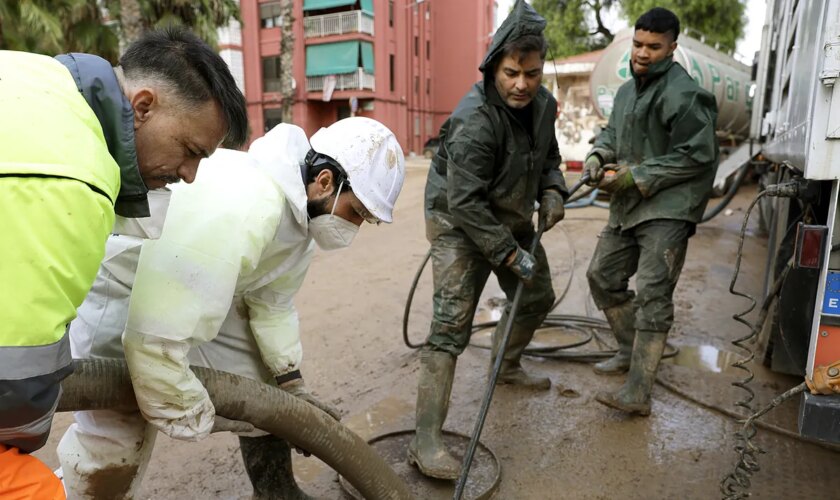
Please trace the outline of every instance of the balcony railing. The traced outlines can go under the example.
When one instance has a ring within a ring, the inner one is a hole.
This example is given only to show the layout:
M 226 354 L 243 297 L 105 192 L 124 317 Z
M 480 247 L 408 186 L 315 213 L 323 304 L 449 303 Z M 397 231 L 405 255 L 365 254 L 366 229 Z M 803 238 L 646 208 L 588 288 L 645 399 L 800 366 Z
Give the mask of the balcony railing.
M 322 15 L 305 17 L 304 22 L 305 38 L 310 38 L 321 37 L 329 35 L 338 35 L 348 33 L 365 33 L 370 35 L 374 35 L 374 20 L 372 16 L 364 11 L 354 11 Z
M 363 89 L 375 90 L 375 77 L 371 74 L 365 73 L 363 69 L 359 68 L 356 72 L 344 74 L 333 75 L 336 79 L 336 85 L 334 91 L 349 90 L 365 90 Z M 314 77 L 307 77 L 306 82 L 306 88 L 307 92 L 316 92 L 323 91 L 324 89 L 327 76 L 316 76 Z

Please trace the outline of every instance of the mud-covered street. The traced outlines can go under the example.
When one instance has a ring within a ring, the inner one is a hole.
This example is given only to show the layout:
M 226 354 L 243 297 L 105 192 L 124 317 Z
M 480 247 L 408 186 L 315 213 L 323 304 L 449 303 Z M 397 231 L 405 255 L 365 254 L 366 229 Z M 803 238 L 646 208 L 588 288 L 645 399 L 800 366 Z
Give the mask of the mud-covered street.
M 734 211 L 701 226 L 690 242 L 686 263 L 676 293 L 676 324 L 669 341 L 682 349 L 677 366 L 670 360 L 661 370 L 653 395 L 653 414 L 648 418 L 628 418 L 594 401 L 596 391 L 618 388 L 623 377 L 596 376 L 588 364 L 531 358 L 524 361 L 529 369 L 550 376 L 554 386 L 546 393 L 499 386 L 481 440 L 495 452 L 502 464 L 502 481 L 494 499 L 720 498 L 719 481 L 735 464 L 732 435 L 738 425 L 712 407 L 732 412 L 738 391 L 729 385 L 740 374 L 727 367 L 735 359 L 730 341 L 748 332 L 730 318 L 749 304 L 728 294 L 743 213 L 756 191 L 747 185 L 729 207 Z M 403 309 L 411 281 L 428 248 L 423 228 L 423 192 L 426 162 L 410 160 L 405 186 L 391 226 L 363 228 L 352 248 L 335 253 L 318 252 L 296 303 L 301 317 L 304 357 L 302 369 L 307 384 L 318 396 L 341 407 L 345 423 L 365 438 L 413 426 L 418 355 L 403 344 L 401 333 Z M 250 499 L 251 488 L 242 465 L 236 437 L 225 433 L 197 443 L 176 442 L 160 434 L 142 489 L 142 498 L 167 499 L 203 498 Z M 830 498 L 840 492 L 840 477 L 836 473 L 839 455 L 819 446 L 761 429 L 756 440 L 768 453 L 759 456 L 761 470 L 753 477 L 753 498 Z M 559 297 L 571 278 L 568 294 L 555 312 L 602 317 L 589 300 L 585 270 L 608 211 L 591 207 L 567 211 L 566 220 L 543 238 Z M 483 395 L 489 360 L 489 351 L 472 346 L 459 358 L 447 428 L 469 435 Z M 306 492 L 323 499 L 345 498 L 334 472 L 315 459 L 297 456 L 295 466 L 296 476 Z M 745 256 L 738 288 L 756 294 L 763 286 L 766 240 L 755 235 L 757 222 L 752 219 L 745 245 Z M 427 332 L 431 300 L 431 270 L 421 280 L 409 325 L 412 339 L 419 343 Z M 766 401 L 802 380 L 757 369 L 755 387 L 759 401 Z M 36 454 L 53 468 L 58 466 L 54 448 L 73 416 L 61 413 L 56 419 L 49 444 Z M 797 398 L 768 415 L 765 420 L 786 430 L 796 431 Z M 482 301 L 482 318 L 493 318 L 498 286 L 492 277 Z M 546 343 L 552 340 L 551 331 L 540 333 Z M 486 335 L 476 334 L 475 342 L 486 341 Z

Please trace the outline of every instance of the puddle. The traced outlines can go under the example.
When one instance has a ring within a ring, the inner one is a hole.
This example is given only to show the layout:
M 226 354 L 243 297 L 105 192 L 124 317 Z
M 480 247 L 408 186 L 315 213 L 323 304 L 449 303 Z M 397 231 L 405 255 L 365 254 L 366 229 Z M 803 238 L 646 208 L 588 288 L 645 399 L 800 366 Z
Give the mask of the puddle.
M 702 371 L 716 373 L 739 374 L 745 373 L 741 370 L 733 367 L 732 364 L 743 357 L 734 352 L 719 349 L 715 347 L 707 345 L 700 345 L 698 346 L 679 346 L 679 352 L 675 357 L 662 361 L 675 365 L 698 369 Z
M 504 311 L 507 301 L 503 294 L 500 296 L 492 296 L 480 302 L 474 317 L 474 324 L 489 322 L 494 321 L 499 321 Z
M 447 500 L 453 498 L 456 482 L 432 479 L 422 475 L 415 466 L 409 464 L 406 458 L 406 451 L 414 433 L 410 431 L 383 436 L 371 444 L 377 452 L 406 483 L 414 498 L 426 500 Z M 501 467 L 496 457 L 482 442 L 478 444 L 463 494 L 464 500 L 489 498 L 497 487 L 500 480 Z M 447 448 L 458 461 L 462 461 L 463 451 L 467 449 L 470 437 L 454 434 L 444 431 L 444 441 Z M 341 486 L 355 499 L 364 498 L 341 477 Z

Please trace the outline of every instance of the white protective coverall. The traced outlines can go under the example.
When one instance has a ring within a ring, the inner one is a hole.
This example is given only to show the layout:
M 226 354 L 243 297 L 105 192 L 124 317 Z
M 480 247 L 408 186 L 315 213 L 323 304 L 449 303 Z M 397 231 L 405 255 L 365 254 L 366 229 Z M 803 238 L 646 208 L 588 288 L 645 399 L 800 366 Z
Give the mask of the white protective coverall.
M 57 447 L 69 498 L 89 498 L 99 477 L 116 473 L 133 478 L 127 496 L 135 496 L 147 465 L 158 428 L 179 439 L 197 440 L 207 436 L 212 428 L 214 411 L 205 389 L 188 368 L 188 364 L 212 368 L 267 382 L 298 368 L 302 357 L 298 320 L 293 301 L 311 261 L 315 246 L 307 230 L 307 198 L 300 165 L 310 147 L 303 130 L 283 123 L 253 143 L 248 153 L 221 149 L 202 162 L 194 184 L 173 186 L 167 214 L 163 194 L 160 202 L 152 205 L 152 219 L 118 219 L 95 283 L 70 328 L 73 358 L 122 357 L 124 345 L 142 414 L 111 411 L 79 412 Z

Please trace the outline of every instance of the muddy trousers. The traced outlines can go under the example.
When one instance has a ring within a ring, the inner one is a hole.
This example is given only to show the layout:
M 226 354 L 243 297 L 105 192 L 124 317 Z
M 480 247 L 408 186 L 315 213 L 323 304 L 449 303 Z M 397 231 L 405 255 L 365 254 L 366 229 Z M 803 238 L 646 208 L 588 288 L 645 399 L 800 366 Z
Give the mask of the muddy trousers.
M 491 272 L 495 273 L 509 303 L 505 311 L 507 315 L 520 279 L 505 266 L 494 269 L 472 241 L 467 237 L 447 233 L 436 238 L 432 243 L 431 252 L 434 288 L 433 301 L 433 317 L 427 349 L 446 352 L 456 357 L 461 354 L 469 343 L 474 316 L 482 291 Z M 504 358 L 514 357 L 518 358 L 532 337 L 535 330 L 544 320 L 555 300 L 547 258 L 543 248 L 540 244 L 535 253 L 537 264 L 536 275 L 532 285 L 524 289 L 514 325 L 517 346 L 521 343 L 521 349 L 512 349 Z M 529 247 L 531 236 L 520 242 L 523 247 Z
M 117 499 L 136 498 L 153 450 L 157 429 L 147 423 L 139 412 L 124 412 L 108 410 L 74 412 L 75 423 L 70 426 L 60 441 L 56 451 L 62 468 L 65 486 L 70 499 L 95 499 L 106 498 Z
M 694 230 L 694 225 L 685 221 L 661 219 L 645 222 L 624 232 L 616 228 L 606 227 L 601 231 L 587 274 L 589 285 L 595 303 L 600 310 L 619 306 L 632 300 L 635 311 L 635 330 L 668 332 L 673 323 L 674 315 L 673 294 L 685 260 L 688 239 Z M 629 289 L 629 279 L 635 274 L 637 292 Z
M 123 412 L 108 410 L 74 412 L 76 423 L 70 426 L 60 442 L 57 450 L 63 471 L 65 485 L 71 499 L 136 498 L 151 457 L 157 432 L 156 428 L 146 422 L 139 412 Z M 254 488 L 254 498 L 263 500 L 274 499 L 294 500 L 308 498 L 299 490 L 292 474 L 291 449 L 287 441 L 269 435 L 256 437 L 239 437 L 241 451 L 246 470 Z

